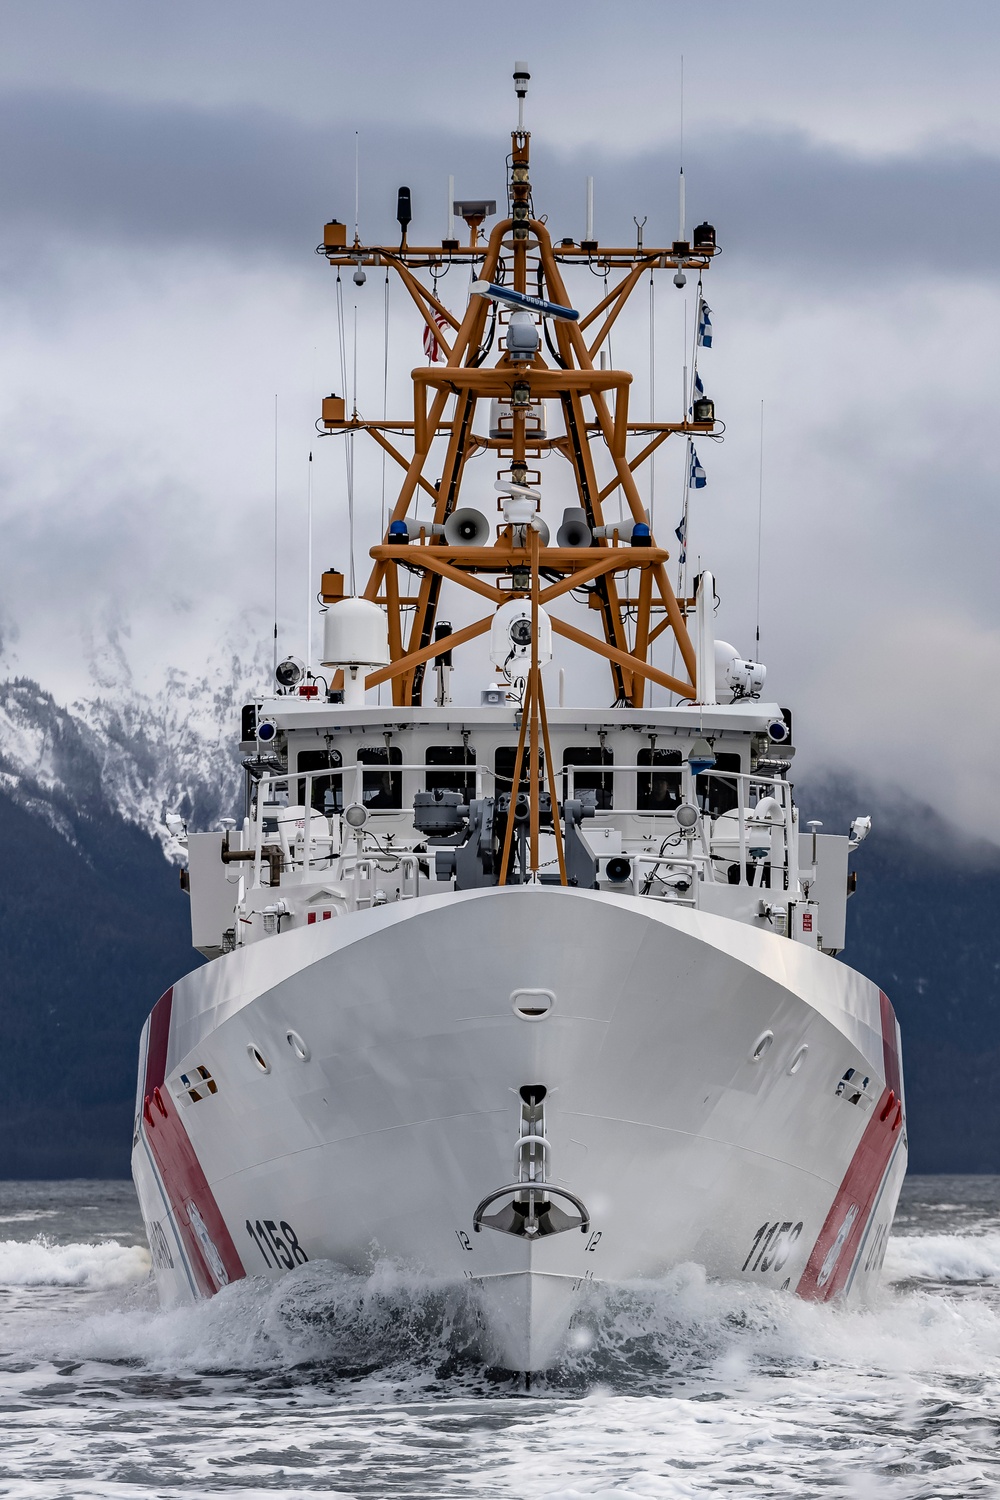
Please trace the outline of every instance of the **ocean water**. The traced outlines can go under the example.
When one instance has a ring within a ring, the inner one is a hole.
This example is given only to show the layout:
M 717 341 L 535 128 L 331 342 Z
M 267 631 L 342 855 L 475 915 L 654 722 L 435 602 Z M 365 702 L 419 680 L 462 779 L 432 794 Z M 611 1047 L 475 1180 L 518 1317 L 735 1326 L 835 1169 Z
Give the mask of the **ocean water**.
M 158 1309 L 132 1187 L 121 1182 L 0 1183 L 0 1495 L 22 1497 L 325 1497 L 491 1500 L 692 1500 L 704 1497 L 906 1497 L 911 1500 L 1000 1496 L 1000 1178 L 909 1178 L 886 1261 L 886 1284 L 875 1307 L 864 1312 L 817 1306 L 765 1289 L 709 1282 L 697 1266 L 683 1266 L 662 1280 L 592 1296 L 562 1365 L 526 1390 L 522 1379 L 480 1367 L 471 1352 L 470 1315 L 462 1297 L 382 1262 L 361 1278 L 312 1262 L 277 1285 L 244 1281 L 197 1308 Z

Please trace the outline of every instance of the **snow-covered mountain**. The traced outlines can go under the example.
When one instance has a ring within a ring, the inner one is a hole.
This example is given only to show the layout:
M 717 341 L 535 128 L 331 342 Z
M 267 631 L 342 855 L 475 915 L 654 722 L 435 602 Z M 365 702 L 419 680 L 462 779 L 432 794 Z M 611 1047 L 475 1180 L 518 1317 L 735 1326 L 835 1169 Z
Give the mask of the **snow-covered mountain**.
M 156 691 L 140 688 L 112 658 L 93 692 L 66 705 L 25 675 L 0 683 L 0 1051 L 17 1064 L 0 1075 L 0 1175 L 105 1175 L 126 1171 L 136 1041 L 143 1019 L 160 991 L 197 961 L 190 948 L 187 901 L 168 862 L 181 857 L 163 824 L 164 813 L 177 810 L 197 829 L 233 812 L 241 794 L 237 741 L 240 706 L 270 677 L 269 662 L 221 652 L 203 674 L 173 672 Z M 875 814 L 875 831 L 857 855 L 858 895 L 849 905 L 847 960 L 888 989 L 903 1027 L 913 1159 L 916 1170 L 997 1171 L 1000 1160 L 1000 965 L 994 914 L 1000 895 L 1000 850 L 957 833 L 931 809 L 850 779 L 826 776 L 798 789 L 800 804 L 833 832 L 861 810 Z M 73 1140 L 58 1139 L 49 1129 L 52 1106 L 74 1111 Z M 957 1099 L 946 1083 L 965 1079 Z
M 179 855 L 163 824 L 165 813 L 177 811 L 196 828 L 207 828 L 232 810 L 240 791 L 237 745 L 240 707 L 264 678 L 262 663 L 233 654 L 198 676 L 177 670 L 169 674 L 165 685 L 154 693 L 137 690 L 129 681 L 107 680 L 93 696 L 62 706 L 45 688 L 25 677 L 0 683 L 0 786 L 18 803 L 45 820 L 69 841 L 74 839 L 72 823 L 63 809 L 66 803 L 92 818 L 107 809 L 158 838 L 169 859 Z

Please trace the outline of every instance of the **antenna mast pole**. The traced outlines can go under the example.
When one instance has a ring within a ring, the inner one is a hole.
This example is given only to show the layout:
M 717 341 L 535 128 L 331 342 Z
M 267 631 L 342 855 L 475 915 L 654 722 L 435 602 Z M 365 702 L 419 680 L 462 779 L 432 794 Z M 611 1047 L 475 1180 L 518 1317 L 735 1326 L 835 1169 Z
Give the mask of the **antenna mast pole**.
M 278 395 L 275 393 L 274 402 L 273 506 L 273 584 L 274 606 L 273 641 L 273 669 L 276 674 L 278 659 Z
M 307 604 L 306 627 L 306 669 L 310 672 L 312 663 L 313 593 L 312 577 L 313 569 L 313 455 L 310 450 L 308 457 L 307 508 Z
M 678 239 L 683 242 L 686 237 L 685 231 L 686 217 L 684 165 L 684 59 L 681 54 L 680 65 L 680 131 L 679 154 L 680 161 L 679 168 L 679 230 Z

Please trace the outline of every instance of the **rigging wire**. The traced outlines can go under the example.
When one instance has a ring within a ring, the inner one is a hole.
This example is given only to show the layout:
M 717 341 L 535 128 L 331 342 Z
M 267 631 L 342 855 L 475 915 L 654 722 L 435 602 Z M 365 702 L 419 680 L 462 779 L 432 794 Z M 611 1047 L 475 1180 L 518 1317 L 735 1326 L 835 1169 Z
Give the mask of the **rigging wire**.
M 387 396 L 388 374 L 390 290 L 389 272 L 387 267 L 384 287 L 383 332 L 384 353 L 382 419 L 384 424 L 387 418 Z M 385 495 L 386 489 L 386 462 L 387 456 L 384 448 L 382 448 L 381 459 L 381 535 L 385 537 L 386 521 Z
M 348 431 L 344 445 L 345 471 L 348 505 L 350 555 L 349 560 L 349 571 L 351 594 L 355 593 L 353 502 L 353 432 Z M 341 389 L 344 393 L 345 403 L 348 389 L 347 374 L 345 316 L 342 279 L 338 268 L 336 283 L 336 298 L 341 384 Z
M 602 349 L 600 356 L 600 368 L 614 368 L 611 335 L 609 331 L 605 341 L 607 350 Z M 620 482 L 616 489 L 618 504 L 620 525 L 624 526 L 624 496 Z M 608 288 L 610 267 L 606 261 L 603 266 L 603 289 L 605 300 L 608 295 Z
M 384 424 L 387 418 L 387 401 L 390 297 L 389 271 L 387 266 L 385 276 L 383 306 L 383 386 L 382 419 Z M 381 486 L 380 515 L 381 537 L 386 537 L 386 452 L 383 446 L 381 452 Z M 382 684 L 378 684 L 377 693 L 377 703 L 382 704 Z
M 273 669 L 276 674 L 278 659 L 278 396 L 276 392 L 274 400 L 273 513 L 273 584 L 274 606 L 273 642 Z
M 355 243 L 357 243 L 359 238 L 359 214 L 360 192 L 359 155 L 359 133 L 356 129 L 355 134 Z
M 307 535 L 306 558 L 307 584 L 306 645 L 306 669 L 311 671 L 312 659 L 313 601 L 313 585 L 312 581 L 313 567 L 313 455 L 310 450 L 308 458 L 307 505 Z
M 691 366 L 688 365 L 688 304 L 685 298 L 684 309 L 684 324 L 683 407 L 684 421 L 688 420 L 689 404 L 692 408 L 697 372 L 697 356 L 698 316 L 696 315 L 691 335 Z M 689 572 L 687 561 L 689 546 L 689 518 L 691 470 L 694 452 L 693 439 L 689 436 L 687 441 L 686 458 L 683 475 L 683 507 L 682 526 L 684 563 L 678 563 L 678 592 L 687 592 L 686 578 Z M 697 291 L 699 307 L 702 293 L 702 285 L 700 275 Z M 688 378 L 690 368 L 691 374 L 690 385 Z
M 348 439 L 349 468 L 348 481 L 348 505 L 351 595 L 356 595 L 355 538 L 354 481 L 354 447 L 355 435 L 352 429 Z M 357 417 L 357 304 L 356 299 L 353 310 L 353 361 L 352 384 L 352 415 Z
M 655 293 L 653 272 L 651 267 L 649 277 L 649 419 L 651 423 L 655 420 Z M 655 535 L 654 518 L 655 496 L 654 484 L 655 470 L 655 449 L 649 459 L 649 501 L 650 527 Z
M 762 530 L 763 472 L 764 438 L 764 401 L 762 397 L 760 405 L 758 500 L 757 574 L 756 581 L 756 616 L 755 639 L 755 659 L 760 661 L 760 610 L 761 588 Z

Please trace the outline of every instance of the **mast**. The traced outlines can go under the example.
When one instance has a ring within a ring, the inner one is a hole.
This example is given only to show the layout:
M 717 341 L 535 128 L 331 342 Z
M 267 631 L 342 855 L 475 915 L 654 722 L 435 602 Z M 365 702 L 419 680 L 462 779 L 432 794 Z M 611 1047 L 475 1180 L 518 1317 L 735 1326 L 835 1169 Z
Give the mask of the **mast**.
M 323 402 L 324 432 L 367 432 L 404 473 L 385 536 L 371 550 L 373 565 L 363 595 L 385 607 L 389 622 L 390 664 L 367 675 L 367 688 L 389 681 L 396 705 L 420 705 L 427 663 L 490 631 L 496 608 L 511 599 L 535 599 L 541 608 L 584 586 L 601 623 L 599 636 L 552 615 L 551 630 L 608 662 L 617 704 L 641 707 L 648 681 L 692 702 L 697 697 L 697 663 L 684 618 L 693 601 L 677 599 L 666 573 L 669 551 L 655 543 L 635 476 L 669 436 L 713 432 L 714 421 L 629 421 L 630 372 L 599 367 L 599 357 L 613 326 L 646 272 L 707 270 L 717 250 L 712 226 L 700 225 L 693 238 L 658 247 L 599 247 L 595 240 L 554 242 L 534 210 L 530 177 L 530 132 L 523 128 L 523 103 L 529 75 L 525 63 L 514 65 L 520 124 L 511 134 L 507 213 L 481 242 L 480 228 L 496 207 L 485 200 L 453 205 L 470 230 L 467 245 L 452 239 L 426 246 L 346 245 L 346 227 L 328 223 L 319 251 L 336 267 L 385 267 L 397 275 L 444 355 L 445 363 L 413 369 L 413 417 L 370 422 L 347 412 L 342 397 Z M 496 523 L 466 508 L 456 521 L 466 467 L 472 456 L 497 456 L 496 490 L 538 496 L 542 476 L 535 464 L 545 454 L 558 454 L 571 465 L 578 498 L 578 525 L 561 528 L 556 541 L 502 516 Z M 473 623 L 434 639 L 441 584 L 447 580 L 488 602 L 489 612 Z M 571 307 L 562 269 L 582 264 L 621 274 L 615 286 L 585 313 Z M 455 265 L 473 266 L 479 275 L 460 320 L 445 307 L 420 276 Z M 650 646 L 665 631 L 673 631 L 683 675 L 676 676 L 651 665 Z M 632 519 L 615 525 L 605 521 L 603 504 L 620 486 Z M 418 523 L 411 514 L 418 492 L 433 501 L 432 520 Z M 548 434 L 545 410 L 560 412 L 562 431 Z M 637 620 L 631 645 L 626 631 L 626 610 Z M 599 474 L 596 460 L 607 453 L 611 473 Z M 443 463 L 436 448 L 430 481 L 432 446 L 445 440 Z M 497 427 L 482 419 L 492 404 Z

